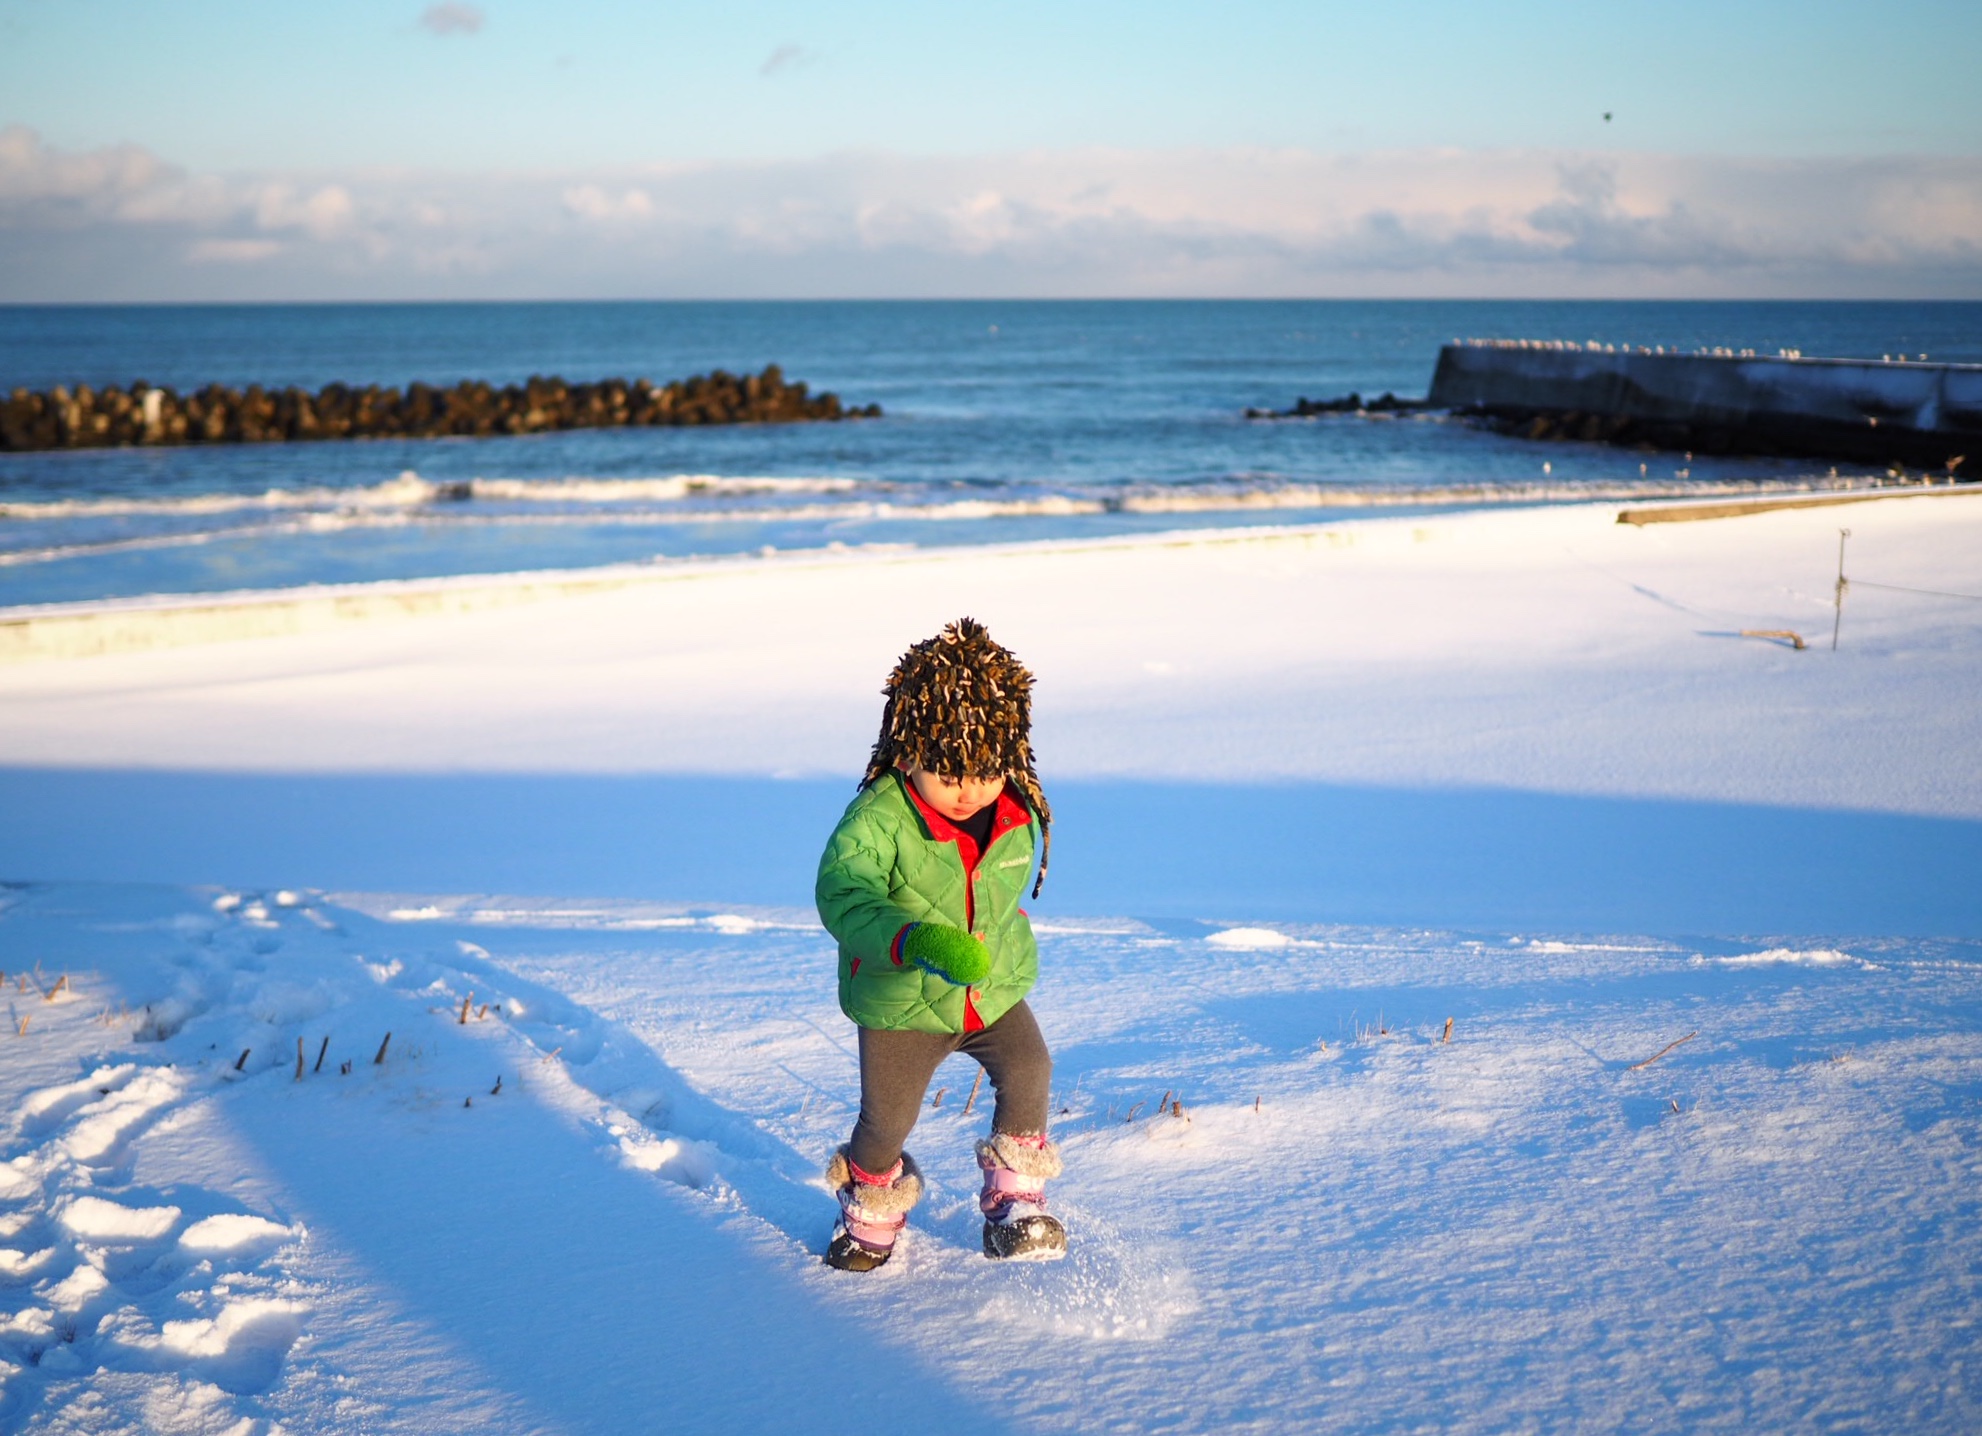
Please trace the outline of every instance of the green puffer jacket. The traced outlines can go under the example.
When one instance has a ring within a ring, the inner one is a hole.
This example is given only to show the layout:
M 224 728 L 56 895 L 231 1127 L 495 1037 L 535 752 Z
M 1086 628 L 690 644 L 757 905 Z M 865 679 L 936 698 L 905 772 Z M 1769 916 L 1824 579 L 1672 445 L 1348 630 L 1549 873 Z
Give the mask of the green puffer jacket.
M 1018 908 L 1034 862 L 1036 822 L 1009 784 L 999 799 L 989 847 L 968 878 L 962 852 L 972 841 L 941 816 L 920 806 L 910 795 L 906 778 L 892 771 L 862 789 L 843 814 L 821 857 L 815 892 L 819 915 L 839 944 L 839 1000 L 844 1013 L 862 1027 L 958 1034 L 989 1026 L 1025 996 L 1037 980 L 1037 946 L 1026 915 Z M 901 962 L 895 944 L 905 926 L 915 922 L 937 922 L 968 929 L 985 942 L 993 961 L 988 976 L 973 987 L 960 987 L 935 974 Z

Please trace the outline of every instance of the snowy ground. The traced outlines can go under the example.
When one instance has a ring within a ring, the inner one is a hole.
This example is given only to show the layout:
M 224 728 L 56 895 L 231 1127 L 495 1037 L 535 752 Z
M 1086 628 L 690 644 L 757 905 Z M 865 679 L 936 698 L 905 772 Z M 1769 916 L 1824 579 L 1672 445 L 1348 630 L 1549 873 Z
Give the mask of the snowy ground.
M 1982 515 L 1965 502 L 1910 501 L 1636 531 L 1598 508 L 1352 525 L 1276 537 L 758 567 L 524 610 L 2 670 L 0 965 L 8 982 L 0 1182 L 0 1428 L 46 1431 L 871 1429 L 873 1422 L 966 1429 L 1976 1429 L 1982 1410 L 1974 1324 L 1981 1313 L 1982 891 L 1982 604 L 1858 589 L 1837 655 L 1824 650 L 1840 511 L 1864 580 L 1982 593 Z M 1035 1002 L 1054 1047 L 1069 1261 L 1001 1270 L 976 1254 L 968 1063 L 953 1062 L 913 1144 L 933 1183 L 900 1262 L 864 1280 L 816 1265 L 831 1208 L 816 1172 L 852 1119 L 851 1033 L 831 1002 L 829 945 L 805 909 L 811 859 L 871 736 L 879 677 L 905 641 L 971 610 L 1039 670 L 1044 774 L 1064 813 L 1040 921 L 1045 974 Z M 1786 625 L 1823 639 L 1805 653 L 1734 634 Z

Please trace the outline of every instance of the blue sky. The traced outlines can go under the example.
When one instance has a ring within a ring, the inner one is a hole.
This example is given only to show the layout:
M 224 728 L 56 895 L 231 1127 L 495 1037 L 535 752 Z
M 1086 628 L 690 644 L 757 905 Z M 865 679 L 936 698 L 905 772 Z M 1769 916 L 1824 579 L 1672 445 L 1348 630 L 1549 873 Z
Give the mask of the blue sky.
M 1715 154 L 1973 153 L 1982 142 L 1981 5 L 1932 0 L 1559 3 L 1160 3 L 841 4 L 503 3 L 431 8 L 403 0 L 342 0 L 336 5 L 10 0 L 0 3 L 0 121 L 32 125 L 55 144 L 79 149 L 133 140 L 202 169 L 406 164 L 474 169 L 632 163 L 663 159 L 792 158 L 840 148 L 957 154 L 1038 147 L 1292 146 L 1327 149 L 1441 146 L 1608 147 Z M 468 24 L 423 26 L 426 8 L 451 10 Z
M 342 293 L 526 287 L 526 231 L 552 246 L 554 211 L 617 256 L 571 281 L 671 291 L 684 284 L 750 287 L 747 255 L 730 277 L 681 267 L 685 248 L 744 250 L 783 214 L 832 210 L 846 221 L 820 249 L 816 279 L 787 264 L 782 282 L 825 292 L 868 284 L 843 262 L 862 246 L 935 246 L 956 260 L 934 286 L 992 285 L 984 247 L 1022 230 L 1033 250 L 1003 249 L 999 284 L 1081 287 L 1121 270 L 1097 249 L 1084 268 L 1066 247 L 1098 224 L 1172 236 L 1141 272 L 1212 292 L 1350 287 L 1343 236 L 1394 224 L 1453 242 L 1413 281 L 1396 264 L 1378 267 L 1405 290 L 1549 288 L 1531 239 L 1563 250 L 1562 291 L 1707 292 L 1736 271 L 1734 290 L 1931 292 L 1982 284 L 1981 4 L 1898 3 L 1324 4 L 858 4 L 452 3 L 364 0 L 325 5 L 0 0 L 0 204 L 0 297 L 31 297 L 87 281 L 87 252 L 140 257 L 186 293 L 288 272 Z M 1582 244 L 1548 218 L 1608 173 L 1610 219 L 1663 226 L 1657 249 Z M 1191 268 L 1182 237 L 1300 250 L 1295 261 Z M 1340 178 L 1360 155 L 1390 157 L 1388 187 Z M 1241 195 L 1227 183 L 1263 152 L 1288 160 Z M 934 220 L 872 232 L 867 219 L 920 205 Z M 1266 186 L 1311 185 L 1305 217 Z M 1868 211 L 1825 215 L 1813 202 L 1828 190 Z M 1512 270 L 1491 265 L 1509 235 L 1528 244 Z M 1048 219 L 1060 268 L 1049 278 L 1037 245 Z M 766 166 L 802 199 L 772 202 Z M 1814 212 L 1823 255 L 1796 237 Z M 1716 279 L 1715 252 L 1746 257 Z M 1755 195 L 1795 191 L 1772 210 Z M 1002 203 L 1010 224 L 982 220 Z

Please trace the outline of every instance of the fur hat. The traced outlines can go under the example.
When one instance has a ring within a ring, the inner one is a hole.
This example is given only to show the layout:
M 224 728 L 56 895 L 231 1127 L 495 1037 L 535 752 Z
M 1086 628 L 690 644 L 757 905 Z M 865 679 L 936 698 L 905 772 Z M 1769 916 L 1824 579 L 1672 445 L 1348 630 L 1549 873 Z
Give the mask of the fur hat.
M 1050 811 L 1037 778 L 1029 736 L 1032 675 L 1009 650 L 995 642 L 981 624 L 966 616 L 945 626 L 936 636 L 913 645 L 898 662 L 883 689 L 886 700 L 880 732 L 862 782 L 864 787 L 892 769 L 918 767 L 942 777 L 1003 778 L 1017 787 L 1041 824 L 1042 862 L 1032 895 L 1038 896 L 1050 857 Z

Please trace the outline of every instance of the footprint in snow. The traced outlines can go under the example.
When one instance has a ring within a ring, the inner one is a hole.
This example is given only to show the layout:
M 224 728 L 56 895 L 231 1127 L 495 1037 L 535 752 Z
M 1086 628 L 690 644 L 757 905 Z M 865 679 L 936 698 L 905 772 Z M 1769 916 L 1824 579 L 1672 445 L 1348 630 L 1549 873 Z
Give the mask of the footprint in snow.
M 99 1068 L 87 1076 L 76 1081 L 41 1089 L 29 1094 L 20 1105 L 18 1127 L 21 1135 L 32 1136 L 59 1125 L 78 1109 L 121 1088 L 137 1073 L 137 1066 L 128 1063 Z
M 164 1110 L 182 1099 L 188 1080 L 176 1070 L 151 1068 L 94 1099 L 76 1110 L 76 1120 L 59 1143 L 63 1155 L 80 1164 L 97 1168 L 115 1168 L 123 1165 L 130 1141 Z
M 39 1379 L 61 1379 L 103 1368 L 161 1373 L 178 1389 L 211 1392 L 214 1400 L 266 1390 L 279 1378 L 284 1360 L 302 1331 L 308 1308 L 299 1301 L 226 1288 L 281 1248 L 302 1238 L 301 1229 L 249 1213 L 223 1212 L 188 1222 L 182 1205 L 121 1191 L 114 1197 L 88 1189 L 110 1168 L 123 1167 L 152 1123 L 188 1095 L 193 1078 L 175 1069 L 126 1063 L 100 1066 L 86 1077 L 32 1091 L 21 1101 L 15 1126 L 31 1148 L 0 1167 L 0 1290 L 19 1290 L 21 1299 L 0 1318 L 0 1365 Z
M 1179 1320 L 1197 1307 L 1186 1275 L 1165 1244 L 1127 1237 L 1113 1224 L 1074 1205 L 1053 1207 L 1067 1224 L 1070 1240 L 1066 1256 L 1049 1262 L 991 1262 L 981 1255 L 982 1218 L 973 1199 L 945 1203 L 927 1217 L 924 1232 L 911 1238 L 909 1272 L 962 1282 L 984 1321 L 1027 1330 L 1046 1329 L 1063 1336 L 1103 1340 L 1155 1341 L 1165 1338 Z
M 73 1198 L 58 1214 L 58 1223 L 77 1239 L 103 1245 L 130 1246 L 159 1241 L 176 1227 L 183 1213 L 177 1206 L 131 1207 L 100 1197 L 86 1195 Z
M 283 1359 L 301 1335 L 306 1309 L 301 1303 L 267 1296 L 228 1300 L 213 1317 L 168 1321 L 157 1327 L 137 1308 L 127 1307 L 104 1319 L 97 1336 L 124 1365 L 183 1372 L 238 1395 L 265 1391 L 279 1376 Z

